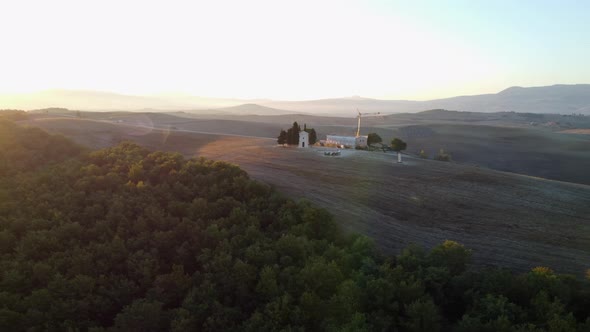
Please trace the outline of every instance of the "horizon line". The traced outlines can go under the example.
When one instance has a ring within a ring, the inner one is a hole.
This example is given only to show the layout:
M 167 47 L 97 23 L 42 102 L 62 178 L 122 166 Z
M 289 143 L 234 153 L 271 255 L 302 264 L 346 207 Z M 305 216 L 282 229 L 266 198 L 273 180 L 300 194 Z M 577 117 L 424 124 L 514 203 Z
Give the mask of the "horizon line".
M 537 88 L 561 86 L 567 86 L 590 85 L 590 83 L 571 83 L 567 84 L 561 83 L 556 84 L 533 86 L 527 86 L 513 85 L 495 92 L 488 92 L 476 94 L 462 94 L 450 95 L 445 97 L 425 99 L 382 98 L 366 97 L 361 95 L 339 96 L 330 96 L 315 98 L 295 99 L 291 99 L 260 97 L 250 97 L 246 98 L 223 96 L 207 96 L 178 91 L 165 91 L 150 93 L 130 93 L 111 90 L 75 88 L 49 88 L 25 92 L 0 92 L 0 96 L 9 96 L 30 95 L 51 92 L 78 92 L 95 93 L 114 94 L 123 96 L 140 97 L 190 97 L 208 99 L 235 100 L 238 101 L 269 101 L 292 102 L 313 101 L 339 99 L 348 99 L 390 101 L 412 101 L 421 102 L 460 97 L 497 94 L 512 88 Z

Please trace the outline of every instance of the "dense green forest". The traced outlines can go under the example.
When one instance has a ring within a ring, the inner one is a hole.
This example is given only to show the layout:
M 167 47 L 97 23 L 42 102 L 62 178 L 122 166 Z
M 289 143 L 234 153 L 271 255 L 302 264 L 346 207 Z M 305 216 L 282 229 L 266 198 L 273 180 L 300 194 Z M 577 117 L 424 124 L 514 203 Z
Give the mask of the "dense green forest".
M 286 199 L 268 186 L 255 181 L 235 165 L 203 159 L 186 159 L 175 153 L 151 152 L 128 141 L 100 151 L 86 151 L 65 138 L 0 120 L 0 331 L 106 331 L 455 331 L 590 331 L 590 282 L 572 276 L 556 274 L 542 266 L 522 275 L 498 268 L 475 270 L 469 266 L 470 250 L 449 240 L 429 251 L 412 245 L 395 257 L 382 256 L 367 237 L 342 233 L 329 213 L 306 202 Z

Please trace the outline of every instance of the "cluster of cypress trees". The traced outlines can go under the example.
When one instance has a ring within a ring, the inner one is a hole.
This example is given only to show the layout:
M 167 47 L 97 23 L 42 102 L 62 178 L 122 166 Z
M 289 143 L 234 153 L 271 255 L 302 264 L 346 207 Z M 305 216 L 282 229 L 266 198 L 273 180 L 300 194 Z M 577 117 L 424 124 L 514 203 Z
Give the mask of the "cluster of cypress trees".
M 277 143 L 281 145 L 287 144 L 288 145 L 297 145 L 299 142 L 299 133 L 302 131 L 301 128 L 297 122 L 294 122 L 291 128 L 286 131 L 281 129 L 280 133 L 278 137 Z M 305 123 L 303 130 L 309 133 L 309 144 L 312 145 L 317 142 L 317 134 L 314 128 L 308 129 Z

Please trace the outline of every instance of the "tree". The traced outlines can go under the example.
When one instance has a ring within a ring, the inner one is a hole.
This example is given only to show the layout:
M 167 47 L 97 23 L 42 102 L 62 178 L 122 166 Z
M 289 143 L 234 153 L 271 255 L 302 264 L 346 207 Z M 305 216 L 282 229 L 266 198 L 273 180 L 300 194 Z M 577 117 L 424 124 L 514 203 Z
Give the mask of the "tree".
M 422 149 L 419 154 L 419 157 L 423 159 L 428 159 L 428 156 L 423 149 Z
M 287 142 L 285 142 L 289 145 L 297 145 L 299 142 L 299 133 L 301 129 L 297 122 L 294 122 L 291 128 L 288 129 L 287 134 Z
M 398 138 L 394 138 L 391 142 L 391 147 L 394 151 L 399 152 L 400 152 L 406 149 L 407 145 L 407 143 L 402 140 Z
M 286 131 L 282 129 L 277 139 L 277 143 L 281 145 L 287 144 L 290 145 L 299 145 L 299 133 L 302 131 L 300 127 L 297 122 L 294 122 L 291 128 Z M 317 141 L 317 134 L 314 128 L 307 128 L 307 124 L 304 124 L 303 131 L 309 132 L 309 145 L 314 145 Z
M 433 266 L 442 266 L 447 268 L 452 275 L 457 275 L 465 271 L 466 267 L 470 260 L 471 256 L 471 251 L 467 249 L 462 245 L 454 241 L 446 240 L 441 244 L 432 249 L 429 258 Z
M 286 131 L 282 129 L 278 137 L 277 138 L 277 143 L 283 145 L 285 144 L 290 145 L 297 145 L 299 142 L 299 132 L 301 131 L 301 127 L 299 126 L 297 122 L 294 122 L 291 128 L 290 128 Z M 311 134 L 310 136 L 310 143 L 311 141 Z M 307 132 L 311 131 L 306 129 Z
M 311 128 L 313 129 L 308 129 L 307 132 L 309 132 L 309 145 L 312 145 L 316 143 L 317 141 L 317 134 L 315 130 L 315 129 Z
M 401 151 L 405 150 L 407 146 L 407 143 L 402 140 L 398 138 L 394 138 L 391 142 L 391 146 L 392 150 L 397 152 L 398 156 L 398 163 L 401 163 Z
M 590 331 L 590 281 L 556 273 L 546 267 L 537 267 L 527 274 L 516 275 L 507 270 L 469 268 L 470 251 L 457 243 L 449 240 L 429 251 L 413 244 L 396 257 L 386 258 L 365 236 L 344 234 L 330 214 L 308 202 L 285 199 L 266 184 L 256 182 L 236 166 L 203 158 L 186 160 L 179 154 L 150 151 L 128 141 L 101 151 L 81 153 L 70 142 L 27 127 L 5 125 L 0 120 L 0 160 L 27 159 L 24 169 L 20 163 L 7 165 L 0 179 L 0 331 L 84 330 L 89 331 L 276 331 L 280 330 L 367 331 L 503 331 L 518 332 L 557 331 Z
M 143 299 L 135 300 L 131 305 L 126 306 L 115 318 L 115 325 L 119 330 L 136 331 L 159 331 L 164 329 L 166 324 L 165 317 L 162 310 L 162 305 L 160 302 Z
M 408 331 L 431 331 L 435 332 L 440 330 L 440 318 L 437 307 L 430 298 L 423 300 L 418 300 L 411 303 L 406 309 L 408 318 L 404 324 Z
M 380 143 L 382 142 L 382 138 L 376 133 L 370 133 L 368 134 L 367 143 L 369 146 L 375 143 Z
M 287 143 L 287 133 L 286 131 L 281 129 L 280 134 L 278 137 L 277 142 L 278 144 L 283 145 Z

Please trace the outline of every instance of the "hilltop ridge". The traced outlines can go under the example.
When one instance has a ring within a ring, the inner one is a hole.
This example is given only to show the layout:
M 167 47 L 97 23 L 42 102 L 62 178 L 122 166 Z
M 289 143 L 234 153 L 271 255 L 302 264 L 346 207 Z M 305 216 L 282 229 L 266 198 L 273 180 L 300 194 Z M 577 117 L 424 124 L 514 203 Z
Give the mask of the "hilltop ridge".
M 171 111 L 182 110 L 194 113 L 215 110 L 222 112 L 229 107 L 233 111 L 246 109 L 253 114 L 262 115 L 297 113 L 309 113 L 329 115 L 342 115 L 354 113 L 357 108 L 364 112 L 381 112 L 386 113 L 417 112 L 432 109 L 444 109 L 477 112 L 501 112 L 510 111 L 528 113 L 549 113 L 568 114 L 577 113 L 590 114 L 590 84 L 557 85 L 534 87 L 513 86 L 496 93 L 461 96 L 423 101 L 401 100 L 386 100 L 374 99 L 357 96 L 311 100 L 291 101 L 256 99 L 209 98 L 187 95 L 155 95 L 141 96 L 95 91 L 57 89 L 28 94 L 0 95 L 0 108 L 35 109 L 51 107 L 62 107 L 72 109 L 104 111 L 122 110 L 131 111 L 146 109 Z

